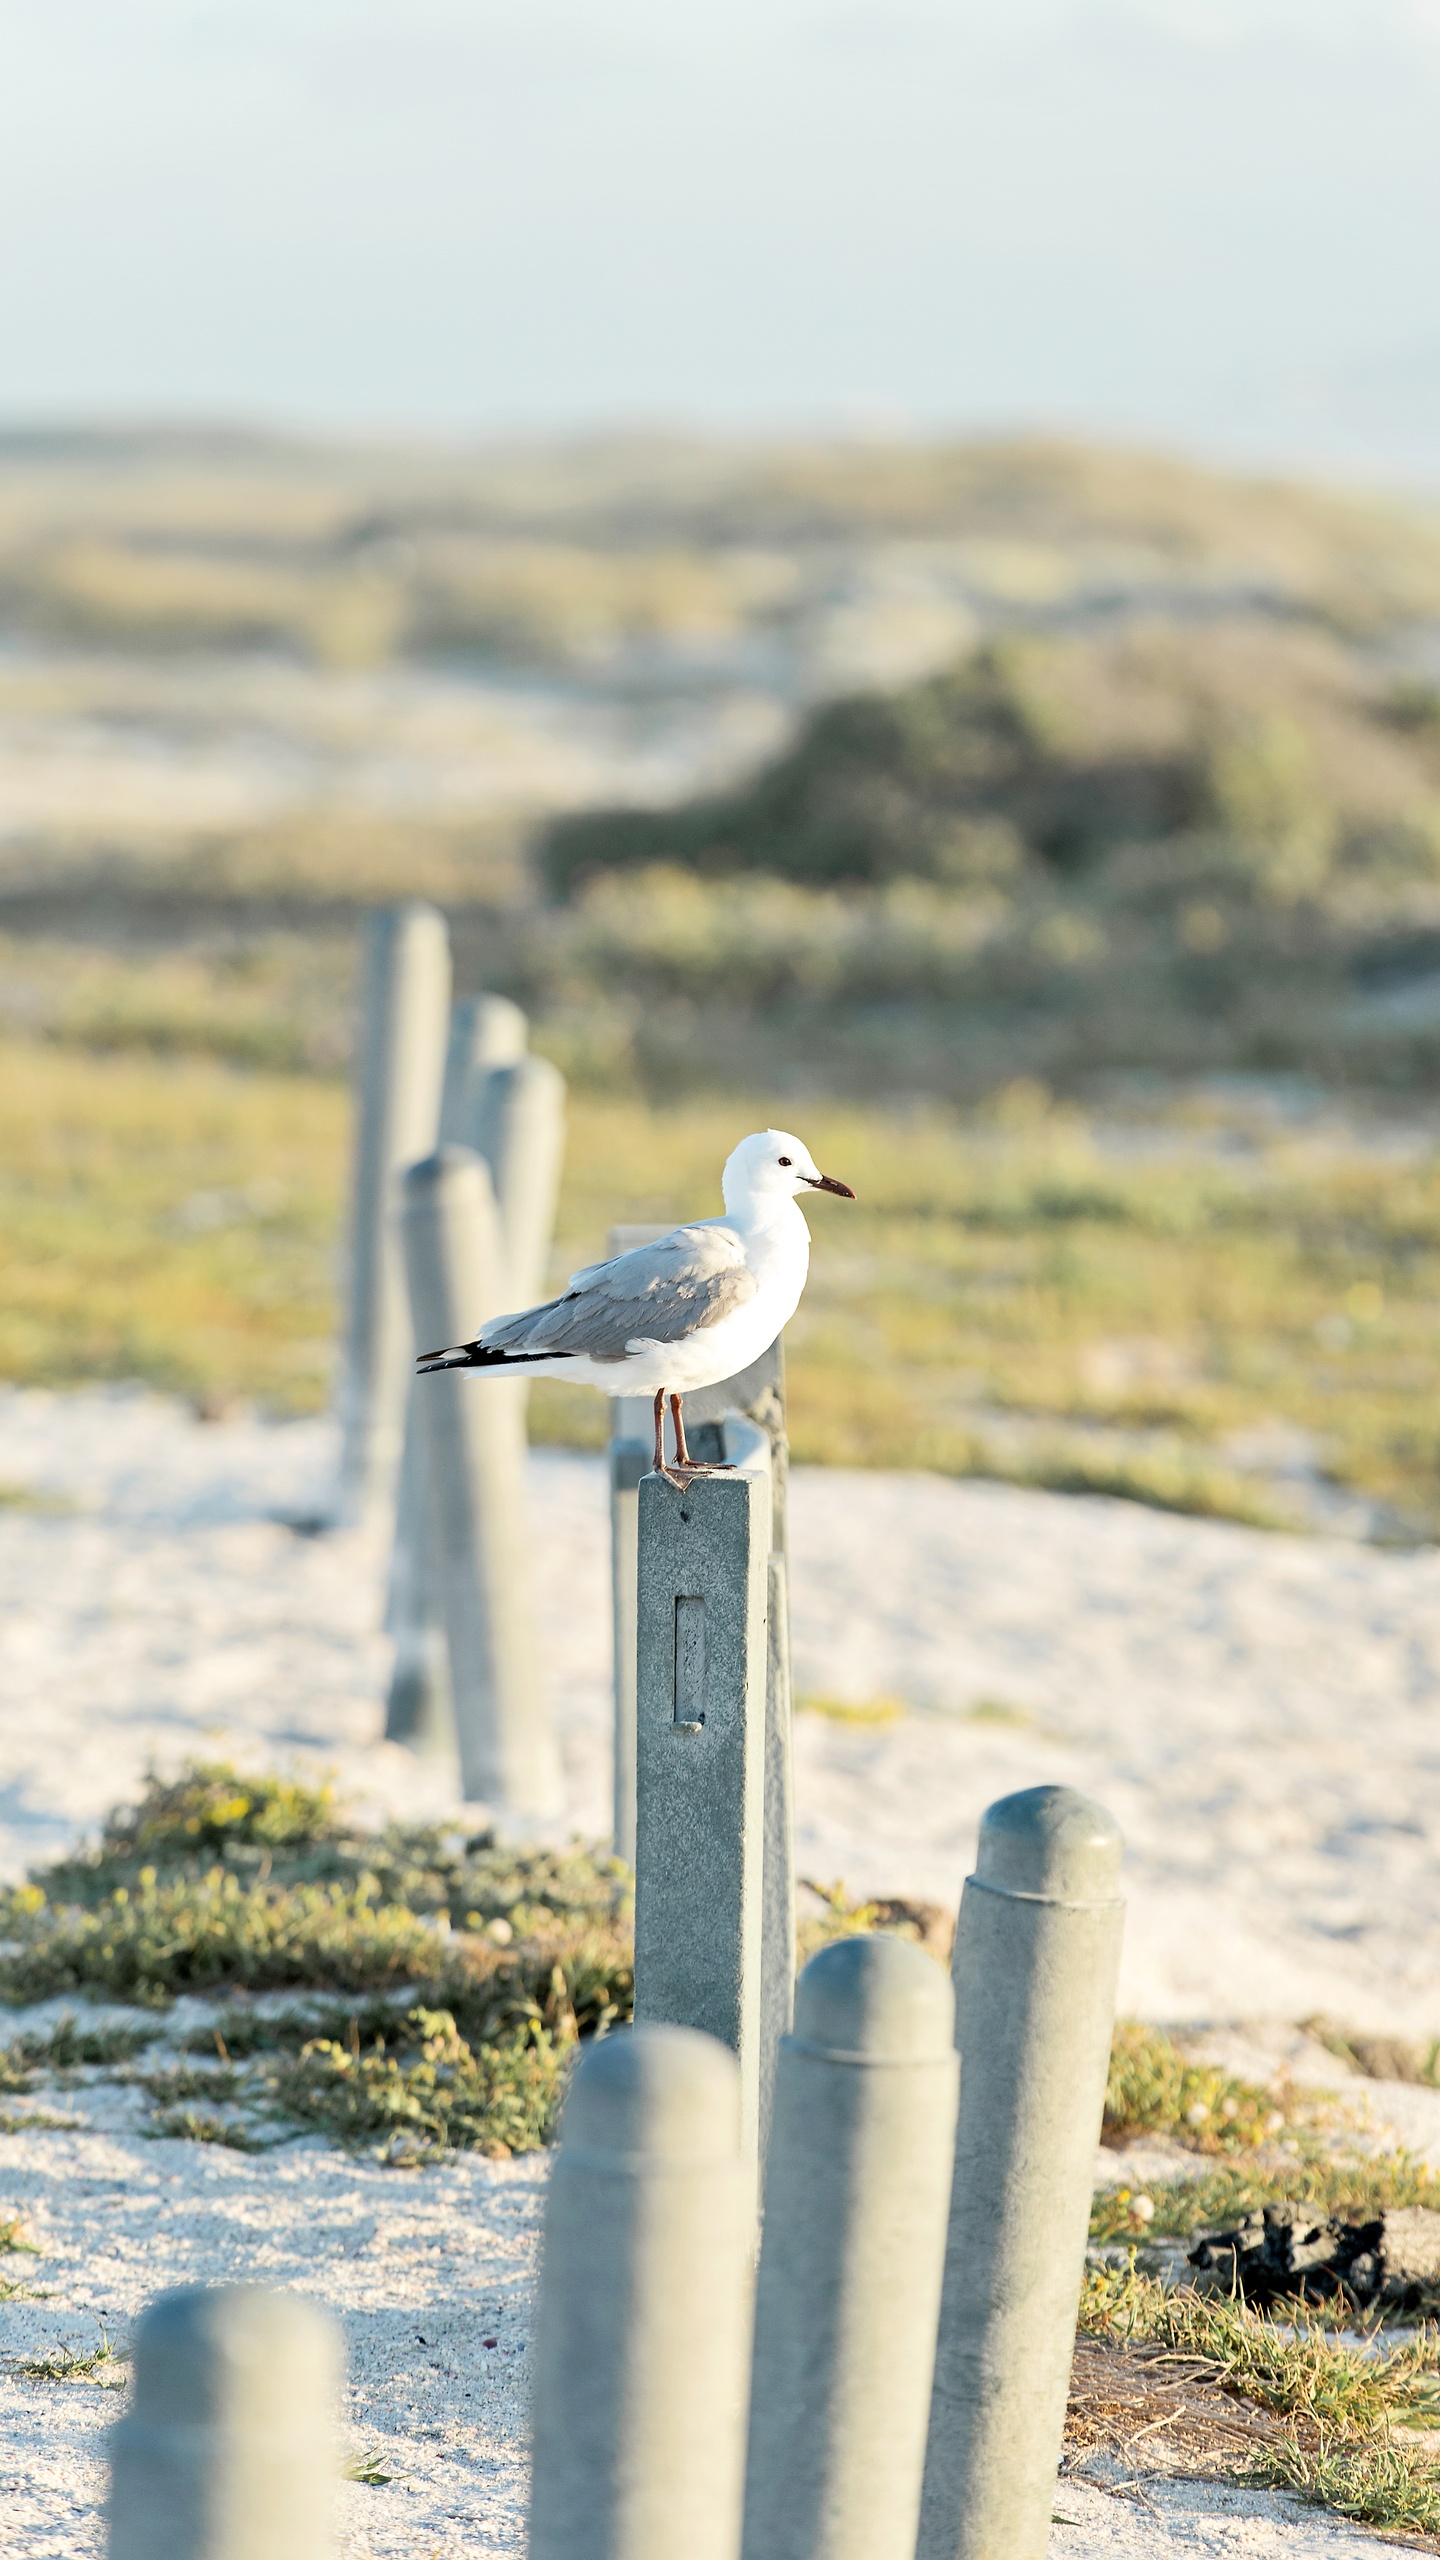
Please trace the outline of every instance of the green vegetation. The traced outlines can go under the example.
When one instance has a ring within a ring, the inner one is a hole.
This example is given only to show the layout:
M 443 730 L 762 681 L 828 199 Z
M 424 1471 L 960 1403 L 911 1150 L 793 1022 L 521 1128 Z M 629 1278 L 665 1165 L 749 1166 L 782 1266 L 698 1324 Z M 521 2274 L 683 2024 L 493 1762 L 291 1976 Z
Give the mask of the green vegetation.
M 1115 2027 L 1104 2110 L 1103 2140 L 1122 2154 L 1128 2142 L 1165 2136 L 1215 2163 L 1208 2171 L 1137 2185 L 1122 2182 L 1096 2191 L 1089 2228 L 1093 2242 L 1188 2236 L 1202 2229 L 1226 2226 L 1269 2201 L 1311 2202 L 1319 2212 L 1367 2219 L 1386 2207 L 1421 2205 L 1440 2210 L 1440 2174 L 1400 2152 L 1370 2157 L 1356 2152 L 1346 2139 L 1345 2122 L 1325 2093 L 1294 2085 L 1282 2074 L 1272 2086 L 1251 2082 L 1210 2063 L 1195 2061 L 1166 2033 L 1141 2021 L 1121 2020 Z M 1351 2061 L 1351 2048 L 1334 2034 L 1329 2047 Z
M 548 881 L 562 895 L 587 875 L 666 864 L 724 879 L 748 872 L 809 885 L 926 881 L 1010 892 L 1024 882 L 1089 881 L 1122 848 L 1152 847 L 1157 857 L 1113 880 L 1109 899 L 1165 903 L 1176 887 L 1284 905 L 1346 871 L 1357 881 L 1435 880 L 1440 726 L 1424 693 L 1378 689 L 1331 637 L 1235 621 L 1197 631 L 1142 621 L 1114 639 L 1010 638 L 989 643 L 948 671 L 894 694 L 853 695 L 816 711 L 794 746 L 740 791 L 662 811 L 600 813 L 557 820 L 541 851 Z M 936 967 L 953 973 L 958 954 L 945 952 Z M 776 955 L 782 986 L 794 965 Z
M 317 1080 L 237 1075 L 219 1067 L 120 1059 L 102 1065 L 67 1049 L 9 1044 L 0 1061 L 0 1374 L 62 1385 L 93 1377 L 139 1377 L 184 1393 L 263 1394 L 282 1409 L 314 1407 L 326 1393 L 334 1310 L 330 1266 L 344 1183 L 344 1101 L 337 1089 Z
M 1249 2460 L 1238 2476 L 1254 2486 L 1284 2486 L 1312 2502 L 1384 2530 L 1440 2533 L 1440 2472 L 1430 2451 L 1406 2443 L 1406 2430 L 1433 2427 L 1440 2409 L 1440 2346 L 1429 2328 L 1387 2348 L 1347 2345 L 1297 2303 L 1280 2325 L 1232 2301 L 1187 2290 L 1167 2290 L 1132 2267 L 1089 2270 L 1081 2302 L 1080 2332 L 1119 2345 L 1155 2344 L 1203 2380 L 1281 2417 L 1291 2432 Z
M 116 1810 L 92 1850 L 54 1863 L 0 1899 L 7 1952 L 0 1960 L 0 1997 L 18 2005 L 69 1990 L 161 2010 L 183 1992 L 229 1995 L 233 2004 L 194 2043 L 211 2060 L 124 2069 L 158 2031 L 144 2026 L 82 2029 L 67 2017 L 47 2036 L 20 2036 L 0 2053 L 5 2086 L 29 2089 L 38 2071 L 116 2065 L 154 2104 L 149 2133 L 254 2149 L 276 2139 L 275 2126 L 323 2126 L 344 2140 L 382 2139 L 382 2156 L 400 2166 L 448 2147 L 480 2148 L 496 2156 L 534 2147 L 549 2136 L 576 2041 L 630 2015 L 634 1982 L 625 1869 L 578 1851 L 516 1850 L 421 1825 L 363 1834 L 347 1823 L 327 1787 L 200 1763 L 172 1781 L 151 1780 L 138 1804 Z M 251 2005 L 253 1994 L 291 1988 L 302 2004 L 280 2012 Z
M 1228 2153 L 1261 2148 L 1304 2121 L 1304 2107 L 1278 2104 L 1274 2091 L 1238 2078 L 1214 2066 L 1188 2061 L 1170 2037 L 1140 2021 L 1119 2021 L 1114 2033 L 1105 2104 L 1103 2140 L 1115 2145 L 1149 2134 L 1170 2134 L 1201 2152 Z
M 68 1992 L 162 2011 L 184 1992 L 228 1998 L 216 2019 L 189 2039 L 191 2057 L 133 2067 L 158 2025 L 79 2027 L 73 2017 L 0 2048 L 0 2085 L 29 2091 L 39 2075 L 101 2065 L 148 2097 L 150 2135 L 265 2149 L 299 2125 L 370 2145 L 389 2165 L 410 2166 L 451 2147 L 509 2156 L 550 2139 L 577 2042 L 630 2017 L 634 1995 L 628 1870 L 582 1851 L 522 1850 L 421 1825 L 357 1832 L 325 1786 L 208 1763 L 148 1784 L 138 1803 L 113 1812 L 93 1847 L 39 1869 L 29 1883 L 0 1894 L 0 1998 L 17 2005 Z M 946 1960 L 952 1915 L 926 1904 L 851 1900 L 839 1886 L 811 1888 L 818 1910 L 802 1929 L 806 1949 L 836 1935 L 879 1926 L 912 1937 Z M 277 2011 L 254 1995 L 290 1989 L 296 2001 Z
M 816 1101 L 794 1112 L 817 1155 L 855 1185 L 857 1205 L 820 1205 L 810 1287 L 787 1341 L 795 1454 L 816 1463 L 915 1466 L 1123 1496 L 1184 1512 L 1280 1525 L 1304 1517 L 1304 1493 L 1269 1473 L 1266 1441 L 1288 1433 L 1324 1482 L 1373 1506 L 1382 1535 L 1423 1538 L 1440 1523 L 1440 1440 L 1425 1421 L 1440 1383 L 1432 1309 L 1440 1284 L 1440 1157 L 1420 1131 L 1404 1149 L 1371 1150 L 1359 1129 L 1270 1120 L 1236 1100 L 1084 1115 L 1023 1083 L 973 1115 L 919 1109 L 902 1120 Z M 13 1044 L 0 1057 L 0 1375 L 50 1384 L 139 1375 L 215 1410 L 254 1394 L 279 1411 L 313 1409 L 326 1395 L 336 1311 L 332 1269 L 346 1154 L 344 1099 L 331 1084 L 121 1057 L 100 1068 L 63 1048 Z M 717 1204 L 717 1168 L 737 1133 L 775 1098 L 652 1109 L 632 1099 L 575 1094 L 555 1275 L 603 1251 L 610 1220 L 706 1213 Z M 531 1407 L 538 1437 L 597 1445 L 606 1426 L 598 1397 L 542 1384 Z
M 390 2485 L 404 2474 L 384 2468 L 381 2458 L 374 2456 L 360 2456 L 344 2464 L 340 2472 L 343 2479 L 374 2487 L 382 2487 Z
M 636 1073 L 651 1086 L 749 1054 L 777 1074 L 801 1056 L 837 1090 L 904 1088 L 964 1098 L 1024 1071 L 1071 1089 L 1102 1073 L 1301 1069 L 1332 1081 L 1389 1086 L 1430 1082 L 1440 1053 L 1440 1016 L 1393 991 L 1434 971 L 1440 915 L 1440 727 L 1432 697 L 1386 688 L 1332 635 L 1252 621 L 1193 628 L 1137 623 L 1113 639 L 1004 638 L 904 692 L 855 696 L 820 708 L 789 750 L 745 787 L 673 808 L 573 815 L 554 822 L 539 855 L 551 891 L 576 903 L 517 939 L 514 965 L 543 1003 L 563 964 L 569 988 L 604 988 Z
M 414 2009 L 392 2029 L 391 2047 L 379 2036 L 367 2050 L 326 2037 L 308 2041 L 294 2061 L 281 2061 L 267 2082 L 277 2105 L 297 2121 L 328 2130 L 344 2141 L 386 2136 L 382 2155 L 390 2165 L 412 2165 L 445 2148 L 475 2149 L 499 2158 L 534 2149 L 548 2140 L 558 2117 L 571 2041 L 534 2024 L 475 2050 L 461 2034 L 448 2010 Z
M 389 2165 L 410 2166 L 449 2148 L 476 2148 L 496 2157 L 534 2148 L 551 2137 L 575 2045 L 631 2015 L 634 1982 L 626 1869 L 581 1851 L 519 1850 L 418 1825 L 357 1832 L 324 1786 L 200 1763 L 170 1782 L 152 1778 L 137 1804 L 116 1810 L 91 1849 L 55 1862 L 0 1898 L 0 1997 L 18 2005 L 66 1991 L 162 2010 L 184 1991 L 228 1996 L 229 2005 L 190 2041 L 192 2057 L 136 2069 L 133 2058 L 160 2033 L 155 2025 L 80 2027 L 67 2016 L 46 2036 L 23 2035 L 0 2051 L 4 2085 L 29 2090 L 38 2073 L 104 2065 L 151 2100 L 150 2135 L 261 2149 L 300 2125 L 371 2146 Z M 807 1925 L 807 1943 L 860 1928 L 892 1928 L 947 1954 L 950 1914 L 901 1902 L 854 1902 L 838 1887 L 815 1890 L 821 1913 Z M 298 1996 L 289 2008 L 260 2005 L 254 1994 L 289 1988 Z
M 26 2379 L 41 2381 L 79 2381 L 118 2382 L 120 2369 L 129 2360 L 113 2348 L 102 2320 L 99 2345 L 89 2352 L 60 2348 L 33 2358 L 18 2360 L 12 2369 Z
M 458 651 L 534 665 L 588 663 L 598 650 L 659 638 L 695 641 L 801 617 L 833 577 L 837 553 L 904 547 L 908 567 L 931 546 L 959 594 L 1030 609 L 1064 604 L 1119 575 L 1205 593 L 1229 582 L 1356 630 L 1435 612 L 1440 595 L 1440 537 L 1422 510 L 1208 472 L 1161 456 L 1106 451 L 1039 437 L 918 446 L 871 443 L 760 445 L 636 437 L 484 453 L 302 445 L 256 435 L 10 436 L 0 452 L 0 616 L 32 637 L 150 654 L 190 648 L 277 649 L 337 669 Z
M 814 1278 L 790 1340 L 796 1453 L 831 1464 L 926 1465 L 1271 1526 L 1348 1516 L 1398 1541 L 1440 1529 L 1432 1306 L 1440 1276 L 1440 1187 L 1429 1129 L 1378 1145 L 1374 1097 L 1425 1097 L 1440 1066 L 1440 717 L 1433 688 L 1401 674 L 1408 625 L 1440 608 L 1440 523 L 1433 515 L 1036 440 L 893 451 L 617 443 L 533 455 L 332 454 L 243 439 L 35 439 L 0 447 L 0 614 L 59 653 L 0 670 L 0 722 L 84 719 L 101 676 L 106 721 L 174 720 L 185 738 L 210 716 L 223 669 L 183 659 L 200 640 L 240 653 L 244 722 L 267 722 L 303 689 L 317 749 L 371 713 L 304 672 L 436 654 L 576 669 L 746 633 L 806 665 L 842 561 L 882 566 L 892 544 L 983 645 L 895 691 L 822 699 L 791 745 L 748 784 L 668 810 L 569 815 L 539 841 L 542 803 L 393 812 L 336 800 L 130 842 L 118 821 L 8 853 L 0 886 L 0 1376 L 47 1383 L 143 1377 L 220 1416 L 237 1398 L 311 1412 L 328 1399 L 348 1133 L 343 1098 L 358 916 L 375 901 L 428 891 L 448 906 L 462 992 L 483 983 L 517 995 L 573 1086 L 572 1145 L 554 1277 L 601 1250 L 611 1220 L 709 1210 L 723 1153 L 753 1119 L 791 1117 L 861 1192 L 856 1210 L 818 1216 Z M 596 1444 L 598 1400 L 544 1383 L 532 1402 L 538 1436 Z M 1369 1094 L 1346 1129 L 1320 1115 L 1321 1090 Z M 1087 629 L 1083 601 L 1125 594 L 1127 614 Z
M 1188 2238 L 1199 2231 L 1223 2228 L 1267 2203 L 1287 2201 L 1312 2203 L 1317 2213 L 1366 2220 L 1387 2207 L 1421 2206 L 1440 2211 L 1440 2174 L 1402 2153 L 1374 2157 L 1325 2151 L 1317 2138 L 1292 2144 L 1280 2138 L 1268 2156 L 1250 2163 L 1220 2166 L 1199 2175 L 1151 2182 L 1141 2190 L 1124 2184 L 1096 2191 L 1089 2232 L 1096 2244 L 1142 2238 Z M 1318 2137 L 1324 2126 L 1316 2121 L 1313 2132 Z
M 287 1780 L 243 1778 L 225 1765 L 201 1765 L 173 1783 L 152 1782 L 139 1806 L 113 1815 L 92 1853 L 58 1863 L 0 1898 L 8 1949 L 0 1959 L 0 1997 L 18 2005 L 70 1991 L 162 2009 L 183 1992 L 271 1991 L 293 1987 L 366 1996 L 419 1985 L 485 2036 L 531 2018 L 573 2036 L 629 2009 L 629 1953 L 620 1929 L 628 1883 L 624 1869 L 577 1853 L 514 1851 L 413 1826 L 367 1835 L 346 1825 L 326 1792 Z
M 92 1848 L 54 1863 L 8 1897 L 0 1921 L 10 1945 L 0 1986 L 10 1999 L 32 1998 L 57 1983 L 158 2005 L 194 1984 L 229 1991 L 230 2005 L 158 2065 L 135 2068 L 152 2026 L 85 2028 L 63 2017 L 47 2036 L 16 2039 L 2 2059 L 23 2086 L 38 2072 L 107 2067 L 152 2102 L 145 2134 L 261 2152 L 305 2129 L 365 2148 L 387 2167 L 417 2168 L 457 2148 L 505 2159 L 551 2140 L 577 2043 L 629 2015 L 633 1988 L 623 1869 L 579 1852 L 521 1851 L 423 1826 L 358 1833 L 327 1786 L 210 1763 L 149 1783 L 137 1804 L 116 1810 Z M 1228 2300 L 1160 2288 L 1131 2259 L 1087 2275 L 1081 2332 L 1113 2344 L 1149 2343 L 1285 2420 L 1288 2428 L 1242 2476 L 1285 2485 L 1367 2523 L 1427 2526 L 1440 2518 L 1440 2489 L 1399 2431 L 1434 2414 L 1440 2382 L 1429 2331 L 1377 2354 L 1356 2352 L 1301 2308 L 1280 2327 Z M 1162 2033 L 1130 2022 L 1116 2031 L 1105 2115 L 1109 2139 L 1166 2132 L 1217 2161 L 1202 2177 L 1140 2194 L 1123 2187 L 1096 2198 L 1095 2237 L 1151 2237 L 1224 2221 L 1271 2195 L 1308 2196 L 1328 2210 L 1437 2200 L 1436 2174 L 1403 2160 L 1339 2160 L 1326 2151 L 1320 2107 L 1191 2061 Z M 811 1886 L 803 1949 L 857 1929 L 897 1929 L 945 1961 L 951 1915 L 929 1905 L 849 1898 L 841 1885 Z M 35 2380 L 100 2379 L 113 2357 L 106 2341 L 89 2357 L 65 2348 L 19 2368 Z M 294 1984 L 295 2004 L 278 2012 L 251 1995 L 280 1981 Z M 16 2217 L 0 2228 L 0 2248 L 34 2250 Z

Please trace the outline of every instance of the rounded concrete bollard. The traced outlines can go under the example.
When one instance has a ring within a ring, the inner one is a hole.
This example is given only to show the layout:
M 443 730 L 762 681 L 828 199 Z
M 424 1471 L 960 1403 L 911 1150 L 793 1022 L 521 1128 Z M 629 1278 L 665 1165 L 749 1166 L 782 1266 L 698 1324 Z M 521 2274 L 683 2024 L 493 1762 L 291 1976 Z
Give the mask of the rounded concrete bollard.
M 1124 1908 L 1117 1891 L 1123 1839 L 1108 1811 L 1070 1788 L 1046 1785 L 1013 1795 L 990 1807 L 982 1821 L 976 1870 L 963 1889 L 953 1964 L 961 2094 L 917 2560 L 1045 2560 L 1059 2460 L 1107 2069 Z
M 385 1622 L 395 1646 L 386 1717 L 385 1738 L 407 1744 L 421 1754 L 448 1760 L 455 1754 L 456 1736 L 443 1615 L 429 1532 L 419 1381 L 412 1379 L 407 1404 Z M 484 1120 L 484 1095 L 491 1074 L 524 1056 L 529 1026 L 522 1010 L 506 998 L 482 995 L 457 1003 L 452 1012 L 436 1145 L 474 1145 Z
M 133 2394 L 129 2406 L 112 2433 L 108 2560 L 320 2560 L 332 2546 L 332 2513 L 336 2472 L 335 2403 L 343 2368 L 343 2343 L 335 2320 L 301 2297 L 256 2286 L 190 2288 L 160 2296 L 135 2329 Z
M 358 1519 L 374 1501 L 391 1498 L 398 1469 L 411 1370 L 412 1349 L 405 1281 L 395 1230 L 395 1182 L 404 1166 L 433 1149 L 438 1123 L 449 1020 L 450 958 L 447 926 L 439 911 L 418 902 L 373 916 L 368 927 L 364 987 L 356 1060 L 357 1108 L 351 1213 L 349 1302 L 342 1391 L 341 1512 L 345 1518 Z
M 512 1064 L 495 1066 L 486 1079 L 476 1134 L 470 1141 L 490 1165 L 506 1246 L 509 1292 L 507 1310 L 523 1308 L 543 1300 L 564 1154 L 566 1086 L 560 1071 L 546 1059 L 526 1055 Z
M 642 2026 L 606 2037 L 588 2048 L 570 2091 L 547 2199 L 535 2356 L 529 2560 L 736 2560 L 738 2554 L 750 2288 L 751 2192 L 739 2151 L 739 2072 L 731 2055 L 711 2038 L 678 2026 Z
M 478 1146 L 486 1083 L 492 1071 L 512 1065 L 526 1054 L 529 1022 L 520 1007 L 504 997 L 482 995 L 458 1002 L 453 1010 L 440 1113 L 439 1143 Z
M 417 1379 L 429 1556 L 446 1632 L 454 1726 L 465 1796 L 507 1816 L 548 1821 L 564 1802 L 560 1762 L 539 1669 L 527 1493 L 523 1385 L 513 1378 L 459 1372 Z M 471 1339 L 479 1324 L 506 1307 L 505 1262 L 489 1175 L 480 1158 L 464 1148 L 447 1147 L 406 1171 L 402 1228 L 415 1324 L 423 1350 Z
M 780 2043 L 758 2288 L 744 2524 L 744 2560 L 913 2560 L 928 2415 L 958 2088 L 951 1989 L 939 1967 L 915 1945 L 893 1938 L 859 1935 L 825 1947 L 805 1966 L 795 1990 L 795 2030 Z

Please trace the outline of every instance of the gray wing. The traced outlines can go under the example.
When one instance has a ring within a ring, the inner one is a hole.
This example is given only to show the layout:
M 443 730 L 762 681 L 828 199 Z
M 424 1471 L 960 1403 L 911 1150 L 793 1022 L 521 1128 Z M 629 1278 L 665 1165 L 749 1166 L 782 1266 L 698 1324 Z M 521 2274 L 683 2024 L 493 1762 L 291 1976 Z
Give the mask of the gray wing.
M 622 1360 L 633 1341 L 672 1343 L 717 1323 L 755 1296 L 758 1285 L 738 1236 L 719 1222 L 683 1227 L 610 1260 L 575 1272 L 564 1295 L 540 1307 L 496 1319 L 482 1327 L 479 1339 L 485 1349 L 528 1353 L 531 1357 L 577 1355 L 604 1362 Z

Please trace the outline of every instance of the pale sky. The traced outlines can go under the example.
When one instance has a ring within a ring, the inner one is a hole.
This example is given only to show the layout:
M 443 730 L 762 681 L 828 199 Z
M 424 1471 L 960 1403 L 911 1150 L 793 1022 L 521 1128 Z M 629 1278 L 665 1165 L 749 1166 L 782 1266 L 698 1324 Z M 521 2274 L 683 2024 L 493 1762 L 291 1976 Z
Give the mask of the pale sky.
M 745 426 L 1065 424 L 1191 445 L 1440 477 L 1440 0 L 559 0 L 0 0 L 0 419 L 142 413 L 471 432 L 645 421 Z

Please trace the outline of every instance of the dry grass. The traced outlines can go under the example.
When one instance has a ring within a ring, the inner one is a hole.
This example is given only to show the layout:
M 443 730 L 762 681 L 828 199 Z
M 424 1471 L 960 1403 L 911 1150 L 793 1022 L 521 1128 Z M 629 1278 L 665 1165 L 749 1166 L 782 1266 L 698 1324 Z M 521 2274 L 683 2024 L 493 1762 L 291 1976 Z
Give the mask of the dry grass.
M 1169 458 L 1034 437 L 895 445 L 795 441 L 765 446 L 642 436 L 476 454 L 286 445 L 278 438 L 170 434 L 28 444 L 0 466 L 0 606 L 30 631 L 145 648 L 279 644 L 339 666 L 370 663 L 397 650 L 457 646 L 576 658 L 617 637 L 714 632 L 734 619 L 761 620 L 823 588 L 837 546 L 935 545 L 971 591 L 1024 605 L 1065 599 L 1082 580 L 1119 571 L 1176 585 L 1235 582 L 1358 628 L 1434 613 L 1440 593 L 1440 538 L 1427 514 L 1401 505 L 1212 472 Z
M 1433 2430 L 1440 2411 L 1440 2345 L 1425 2327 L 1388 2346 L 1350 2345 L 1295 2304 L 1278 2324 L 1233 2302 L 1185 2289 L 1170 2292 L 1132 2267 L 1090 2270 L 1082 2296 L 1072 2429 L 1081 2458 L 1102 2448 L 1132 2467 L 1143 2439 L 1147 2458 L 1169 2468 L 1223 2469 L 1248 2486 L 1278 2486 L 1381 2531 L 1440 2547 L 1440 2472 L 1429 2443 L 1417 2443 L 1414 2430 Z M 1227 2425 L 1224 2403 L 1240 2405 Z
M 739 1131 L 759 1118 L 794 1116 L 820 1159 L 853 1183 L 860 1201 L 817 1208 L 811 1285 L 787 1340 L 795 1454 L 823 1464 L 918 1466 L 1122 1496 L 1189 1513 L 1278 1525 L 1304 1518 L 1304 1499 L 1231 1450 L 1259 1426 L 1289 1429 L 1322 1478 L 1374 1505 L 1384 1535 L 1427 1536 L 1440 1524 L 1440 1439 L 1424 1420 L 1440 1385 L 1431 1309 L 1440 1284 L 1440 1161 L 1427 1141 L 1398 1156 L 1337 1135 L 1306 1137 L 1216 1106 L 1098 1126 L 1022 1084 L 984 1113 L 886 1112 L 740 1098 L 659 1110 L 625 1097 L 573 1093 L 555 1278 L 603 1251 L 610 1223 L 708 1213 L 718 1205 L 717 1169 Z M 0 1042 L 0 1375 L 45 1385 L 134 1376 L 217 1405 L 254 1395 L 279 1412 L 315 1409 L 327 1396 L 336 1308 L 335 1255 L 347 1170 L 349 1105 L 333 1083 L 129 1054 L 99 1060 L 53 1044 Z M 600 1398 L 542 1384 L 531 1407 L 537 1437 L 596 1446 L 606 1427 Z
M 141 1378 L 186 1394 L 262 1395 L 282 1410 L 316 1406 L 326 1394 L 334 1314 L 331 1266 L 346 1176 L 346 1103 L 340 1089 L 318 1080 L 239 1073 L 193 1060 L 113 1057 L 104 1062 L 61 1048 L 11 1042 L 0 1047 L 0 1374 L 59 1386 L 90 1378 Z

